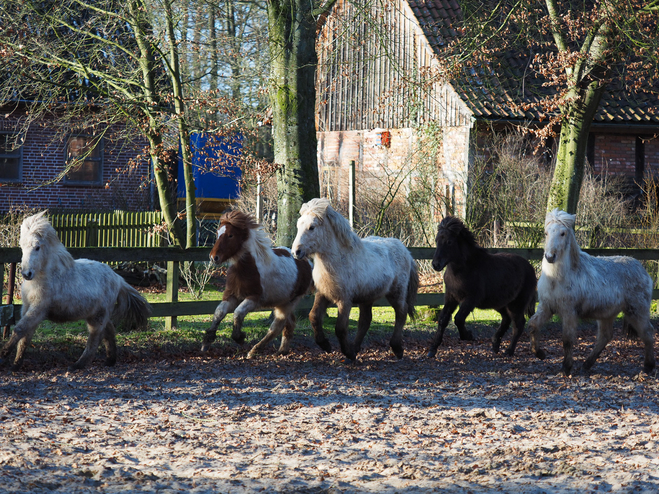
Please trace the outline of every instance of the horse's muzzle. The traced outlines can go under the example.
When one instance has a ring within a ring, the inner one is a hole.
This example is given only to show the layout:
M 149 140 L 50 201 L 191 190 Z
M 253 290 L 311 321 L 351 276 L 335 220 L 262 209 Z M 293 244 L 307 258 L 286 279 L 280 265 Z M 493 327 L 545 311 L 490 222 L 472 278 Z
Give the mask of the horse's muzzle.
M 549 263 L 554 263 L 556 260 L 556 254 L 554 253 L 549 253 L 545 252 L 544 256 L 545 260 Z
M 35 274 L 31 271 L 21 271 L 22 276 L 24 280 L 29 281 L 33 279 L 34 275 Z
M 434 270 L 439 271 L 443 270 L 444 268 L 447 264 L 448 263 L 443 260 L 433 259 L 432 262 L 432 266 Z
M 296 259 L 302 260 L 306 257 L 306 253 L 301 249 L 298 249 L 294 251 L 293 254 Z

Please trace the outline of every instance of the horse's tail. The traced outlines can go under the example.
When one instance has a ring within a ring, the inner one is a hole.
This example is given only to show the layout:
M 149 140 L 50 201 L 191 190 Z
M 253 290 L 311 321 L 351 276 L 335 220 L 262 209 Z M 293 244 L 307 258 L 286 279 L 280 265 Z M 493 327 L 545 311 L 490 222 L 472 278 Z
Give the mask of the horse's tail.
M 142 297 L 138 291 L 124 281 L 119 293 L 113 314 L 113 318 L 116 322 L 123 321 L 124 328 L 127 330 L 147 328 L 148 319 L 152 312 L 150 304 Z
M 535 310 L 538 299 L 538 295 L 537 290 L 533 289 L 533 295 L 529 301 L 529 302 L 526 308 L 526 314 L 528 318 L 532 317 L 535 313 Z
M 636 329 L 629 321 L 625 314 L 623 315 L 623 333 L 627 339 L 634 340 L 639 340 L 639 335 Z
M 418 269 L 415 261 L 412 260 L 406 297 L 407 307 L 408 316 L 413 320 L 415 319 L 417 314 L 415 306 L 416 305 L 418 288 L 419 286 L 419 278 Z

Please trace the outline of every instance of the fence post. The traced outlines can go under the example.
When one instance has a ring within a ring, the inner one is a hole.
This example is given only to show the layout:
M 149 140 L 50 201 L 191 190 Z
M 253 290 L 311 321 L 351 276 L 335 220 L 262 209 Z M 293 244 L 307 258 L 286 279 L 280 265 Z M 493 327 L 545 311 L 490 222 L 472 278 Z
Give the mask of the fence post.
M 167 274 L 166 297 L 166 302 L 178 302 L 179 274 L 179 261 L 167 261 Z M 171 330 L 177 327 L 177 316 L 167 316 L 165 319 L 165 329 Z
M 351 160 L 349 164 L 349 223 L 352 229 L 354 229 L 355 197 L 355 161 Z
M 262 189 L 261 175 L 259 172 L 257 175 L 257 182 L 256 205 L 256 220 L 260 225 L 263 221 L 263 200 L 261 195 Z

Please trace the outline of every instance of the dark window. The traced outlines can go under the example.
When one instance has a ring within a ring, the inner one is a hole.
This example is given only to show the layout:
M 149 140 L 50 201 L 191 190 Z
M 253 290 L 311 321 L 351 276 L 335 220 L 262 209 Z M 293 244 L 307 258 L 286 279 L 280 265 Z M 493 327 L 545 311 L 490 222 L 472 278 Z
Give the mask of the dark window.
M 0 182 L 20 182 L 22 173 L 22 146 L 17 135 L 10 133 L 4 133 L 0 132 Z
M 86 135 L 75 135 L 68 138 L 66 149 L 66 164 L 68 168 L 65 178 L 65 183 L 76 185 L 99 185 L 102 183 L 103 149 L 102 140 L 97 137 Z

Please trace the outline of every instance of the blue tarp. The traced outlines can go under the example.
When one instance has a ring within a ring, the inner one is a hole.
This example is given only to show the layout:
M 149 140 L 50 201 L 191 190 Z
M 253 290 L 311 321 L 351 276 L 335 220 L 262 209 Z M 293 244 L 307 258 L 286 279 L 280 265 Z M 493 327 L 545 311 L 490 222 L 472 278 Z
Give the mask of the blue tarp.
M 242 173 L 239 167 L 243 144 L 243 138 L 239 133 L 232 136 L 220 136 L 204 133 L 193 133 L 190 138 L 193 174 L 196 187 L 196 197 L 204 199 L 237 199 L 240 193 L 239 182 Z M 179 154 L 177 197 L 185 197 L 185 186 L 183 178 L 183 164 L 180 151 Z

